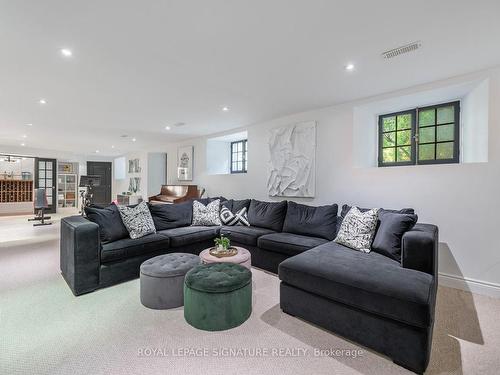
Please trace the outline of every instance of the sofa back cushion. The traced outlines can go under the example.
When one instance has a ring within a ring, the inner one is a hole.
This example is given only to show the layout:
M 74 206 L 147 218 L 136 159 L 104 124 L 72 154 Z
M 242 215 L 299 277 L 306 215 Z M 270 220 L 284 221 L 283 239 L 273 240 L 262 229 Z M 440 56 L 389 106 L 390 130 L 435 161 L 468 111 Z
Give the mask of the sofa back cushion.
M 289 200 L 283 228 L 283 232 L 285 232 L 323 238 L 331 241 L 335 238 L 336 234 L 338 204 L 316 207 L 300 204 L 290 201 Z
M 87 219 L 99 225 L 99 229 L 100 239 L 102 243 L 107 243 L 112 242 L 129 237 L 129 233 L 123 223 L 118 208 L 114 203 L 105 207 L 85 207 L 85 212 Z
M 220 197 L 198 198 L 192 199 L 191 202 L 197 201 L 201 203 L 206 206 L 207 205 L 212 202 L 216 200 L 219 200 L 220 202 L 224 202 L 228 201 L 225 197 L 221 196 Z
M 400 261 L 401 259 L 401 248 L 402 238 L 405 233 L 413 228 L 419 218 L 414 214 L 397 213 L 381 209 L 378 213 L 378 226 L 372 245 L 372 250 L 395 260 Z
M 384 211 L 389 212 L 404 214 L 413 214 L 415 213 L 413 208 L 404 208 L 399 210 L 389 209 L 384 209 Z M 341 218 L 344 218 L 351 208 L 351 206 L 344 204 L 342 207 L 341 214 Z M 362 208 L 358 207 L 358 210 L 363 213 L 370 210 L 370 208 Z
M 193 203 L 191 201 L 188 201 L 176 204 L 158 204 L 148 205 L 157 231 L 176 228 L 191 225 L 192 219 L 192 207 Z
M 287 201 L 275 202 L 265 202 L 252 199 L 249 206 L 248 213 L 248 220 L 251 226 L 255 226 L 270 229 L 278 232 L 282 231 L 283 224 L 286 212 L 287 205 Z
M 247 212 L 250 204 L 250 199 L 248 199 L 238 200 L 230 199 L 225 201 L 221 201 L 221 206 L 223 206 L 227 208 L 234 214 L 241 211 L 245 207 Z

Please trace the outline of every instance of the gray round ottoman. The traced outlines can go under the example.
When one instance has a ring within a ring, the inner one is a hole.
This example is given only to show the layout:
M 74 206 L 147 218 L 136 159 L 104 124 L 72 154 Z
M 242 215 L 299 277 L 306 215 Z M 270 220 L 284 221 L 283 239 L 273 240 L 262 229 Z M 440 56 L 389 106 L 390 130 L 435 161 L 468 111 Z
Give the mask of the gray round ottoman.
M 152 258 L 142 263 L 140 267 L 140 293 L 141 303 L 148 308 L 157 309 L 166 309 L 183 306 L 184 301 L 183 292 L 183 287 L 185 275 L 189 270 L 195 266 L 200 264 L 200 258 L 196 255 L 184 253 L 171 253 Z

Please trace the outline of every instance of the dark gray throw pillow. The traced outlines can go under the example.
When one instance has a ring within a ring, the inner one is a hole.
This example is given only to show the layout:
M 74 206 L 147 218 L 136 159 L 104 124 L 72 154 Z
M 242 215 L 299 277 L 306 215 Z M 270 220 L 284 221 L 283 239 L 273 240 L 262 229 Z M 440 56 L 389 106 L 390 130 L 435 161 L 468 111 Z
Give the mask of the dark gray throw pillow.
M 406 213 L 396 213 L 388 210 L 380 209 L 378 215 L 379 225 L 372 244 L 372 250 L 386 256 L 399 261 L 401 260 L 401 248 L 402 238 L 405 233 L 413 228 L 418 219 L 417 215 Z
M 287 201 L 275 202 L 265 202 L 252 199 L 248 211 L 248 220 L 250 225 L 273 230 L 281 233 L 286 212 L 287 205 Z
M 94 223 L 98 224 L 99 228 L 100 239 L 102 243 L 107 243 L 130 237 L 129 234 L 123 223 L 118 208 L 114 203 L 108 206 L 100 208 L 95 206 L 85 207 L 85 213 L 87 218 Z
M 298 234 L 323 238 L 331 241 L 335 238 L 336 234 L 337 216 L 338 208 L 337 204 L 316 207 L 300 204 L 290 201 L 289 200 L 283 228 L 283 232 Z
M 187 226 L 191 225 L 192 219 L 192 207 L 193 203 L 191 201 L 188 201 L 176 204 L 150 204 L 149 209 L 151 213 L 155 227 L 157 231 Z

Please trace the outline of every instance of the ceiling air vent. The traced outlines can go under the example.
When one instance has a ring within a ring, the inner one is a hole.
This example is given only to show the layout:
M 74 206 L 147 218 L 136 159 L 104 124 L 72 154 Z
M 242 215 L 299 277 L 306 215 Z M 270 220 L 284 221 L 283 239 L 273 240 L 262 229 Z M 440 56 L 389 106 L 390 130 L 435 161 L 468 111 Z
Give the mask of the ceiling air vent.
M 415 42 L 413 42 L 404 46 L 398 47 L 394 49 L 389 50 L 382 53 L 382 57 L 386 58 L 387 59 L 393 58 L 398 56 L 404 54 L 414 51 L 420 48 L 422 43 L 419 41 Z

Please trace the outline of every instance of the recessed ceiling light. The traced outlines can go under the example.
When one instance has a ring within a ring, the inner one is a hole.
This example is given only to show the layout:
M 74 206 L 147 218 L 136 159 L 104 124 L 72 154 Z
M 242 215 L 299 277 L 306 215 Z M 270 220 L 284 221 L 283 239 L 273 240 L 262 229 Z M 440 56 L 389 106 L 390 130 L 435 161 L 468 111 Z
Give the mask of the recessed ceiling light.
M 27 135 L 25 134 L 21 136 L 23 137 L 21 138 L 27 138 Z
M 346 65 L 345 68 L 346 71 L 353 71 L 355 68 L 354 64 L 350 63 Z
M 132 138 L 132 142 L 136 142 L 136 138 Z
M 171 127 L 167 125 L 166 127 L 165 125 L 165 130 L 171 130 Z
M 72 51 L 69 49 L 64 48 L 60 50 L 61 54 L 66 57 L 71 57 L 72 55 Z
M 223 106 L 222 109 L 222 111 L 226 112 L 229 111 L 229 107 L 225 106 Z
M 22 143 L 19 145 L 24 146 L 25 146 L 25 143 Z
M 111 145 L 111 148 L 114 149 L 116 147 L 113 145 Z
M 99 153 L 99 150 L 96 150 L 95 153 Z
M 45 99 L 40 99 L 39 102 L 41 104 L 46 104 L 47 103 Z
M 30 127 L 34 125 L 31 123 L 27 123 L 26 126 L 30 126 Z

